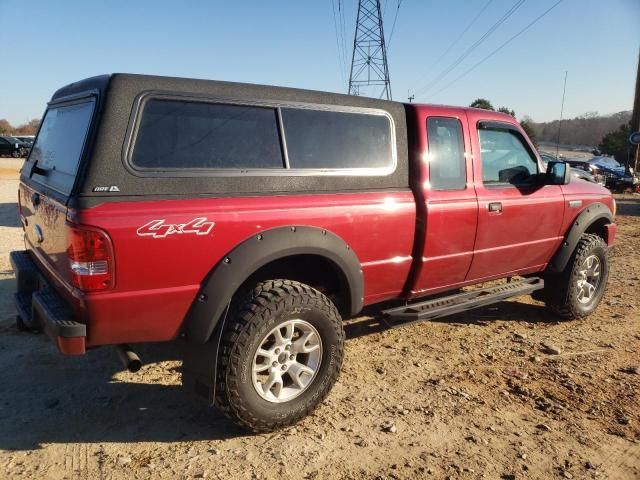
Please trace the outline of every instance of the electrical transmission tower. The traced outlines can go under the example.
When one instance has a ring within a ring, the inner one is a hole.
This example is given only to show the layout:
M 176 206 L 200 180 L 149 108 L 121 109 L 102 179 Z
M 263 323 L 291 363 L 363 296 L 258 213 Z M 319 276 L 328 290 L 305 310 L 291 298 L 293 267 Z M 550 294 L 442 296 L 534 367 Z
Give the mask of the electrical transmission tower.
M 349 94 L 356 95 L 374 96 L 380 98 L 392 99 L 389 73 L 387 59 L 387 55 L 380 4 L 380 0 L 359 0 L 349 85 Z

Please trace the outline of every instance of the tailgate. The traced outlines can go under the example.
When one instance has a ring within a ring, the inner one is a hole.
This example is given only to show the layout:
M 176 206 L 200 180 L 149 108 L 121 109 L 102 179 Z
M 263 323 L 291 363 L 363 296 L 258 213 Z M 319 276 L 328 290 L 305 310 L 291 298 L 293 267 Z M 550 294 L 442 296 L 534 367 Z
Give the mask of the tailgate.
M 34 188 L 21 183 L 19 193 L 19 201 L 20 217 L 23 224 L 28 248 L 35 251 L 37 257 L 48 264 L 51 269 L 59 273 L 67 282 L 70 277 L 69 264 L 66 253 L 68 245 L 66 222 L 67 207 L 58 201 Z
M 71 277 L 66 252 L 68 245 L 66 221 L 68 200 L 75 183 L 95 109 L 96 97 L 90 95 L 49 105 L 30 154 L 22 170 L 19 198 L 20 215 L 24 226 L 28 248 L 34 250 L 38 257 L 66 280 Z

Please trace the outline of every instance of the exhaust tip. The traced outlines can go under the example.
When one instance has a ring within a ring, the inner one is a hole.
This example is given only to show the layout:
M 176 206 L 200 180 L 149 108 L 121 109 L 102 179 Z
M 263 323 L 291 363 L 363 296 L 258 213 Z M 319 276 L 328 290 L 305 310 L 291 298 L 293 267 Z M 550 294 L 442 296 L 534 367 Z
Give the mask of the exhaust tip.
M 118 345 L 115 347 L 119 358 L 125 368 L 129 371 L 133 373 L 137 372 L 141 369 L 142 363 L 138 355 L 133 351 L 129 345 L 124 344 L 122 345 Z

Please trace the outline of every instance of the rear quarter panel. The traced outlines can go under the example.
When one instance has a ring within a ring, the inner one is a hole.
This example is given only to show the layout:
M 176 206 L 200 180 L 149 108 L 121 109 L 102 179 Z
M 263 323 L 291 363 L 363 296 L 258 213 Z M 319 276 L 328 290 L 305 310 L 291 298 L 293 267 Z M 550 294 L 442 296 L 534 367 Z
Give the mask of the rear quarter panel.
M 251 236 L 271 228 L 290 225 L 302 225 L 324 228 L 342 238 L 352 249 L 360 261 L 363 271 L 366 304 L 396 297 L 401 293 L 411 265 L 415 218 L 415 203 L 412 191 L 307 195 L 285 195 L 262 197 L 238 197 L 125 202 L 109 202 L 77 213 L 77 221 L 104 229 L 112 237 L 115 253 L 116 285 L 113 291 L 88 295 L 86 300 L 89 321 L 88 345 L 171 340 L 176 336 L 193 300 L 207 274 L 234 247 Z M 195 218 L 205 218 L 214 224 L 209 233 L 202 234 L 173 232 L 164 236 L 140 235 L 139 229 L 153 220 L 162 220 L 164 224 L 184 225 Z

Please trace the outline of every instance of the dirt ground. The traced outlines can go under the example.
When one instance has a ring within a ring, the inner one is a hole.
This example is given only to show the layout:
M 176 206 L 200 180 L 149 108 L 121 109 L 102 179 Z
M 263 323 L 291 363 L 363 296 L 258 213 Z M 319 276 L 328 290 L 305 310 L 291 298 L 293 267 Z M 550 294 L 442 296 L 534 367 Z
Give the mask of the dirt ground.
M 352 319 L 346 325 L 348 338 L 344 371 L 328 399 L 312 416 L 286 431 L 262 435 L 249 435 L 181 389 L 179 353 L 174 345 L 149 345 L 138 350 L 145 364 L 137 375 L 123 371 L 112 348 L 97 349 L 80 358 L 62 357 L 45 336 L 17 332 L 11 298 L 14 285 L 7 252 L 21 246 L 21 232 L 16 221 L 16 172 L 0 164 L 0 464 L 0 478 L 69 479 L 189 478 L 344 479 L 376 478 L 381 479 L 445 478 L 458 479 L 640 478 L 640 196 L 619 196 L 619 231 L 608 292 L 598 312 L 582 322 L 561 323 L 536 302 L 527 297 L 438 321 L 392 330 L 382 328 L 375 316 Z M 543 343 L 558 349 L 554 355 Z

